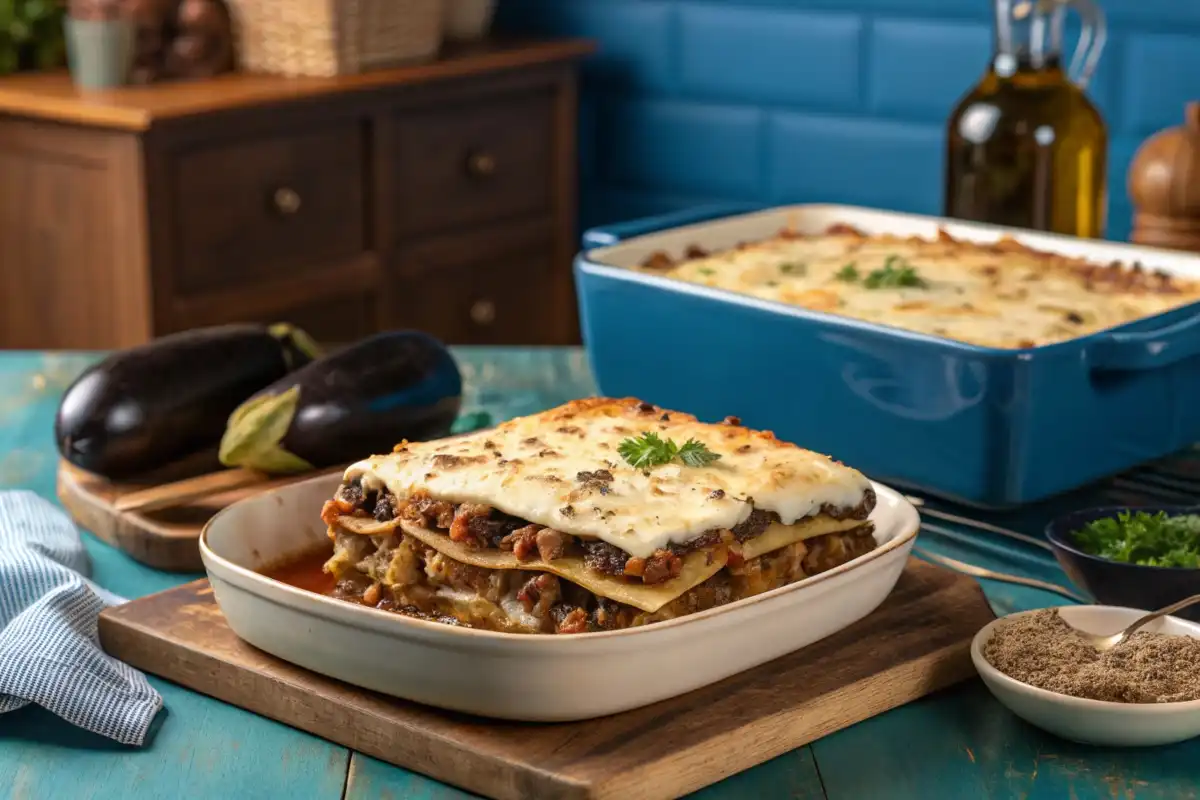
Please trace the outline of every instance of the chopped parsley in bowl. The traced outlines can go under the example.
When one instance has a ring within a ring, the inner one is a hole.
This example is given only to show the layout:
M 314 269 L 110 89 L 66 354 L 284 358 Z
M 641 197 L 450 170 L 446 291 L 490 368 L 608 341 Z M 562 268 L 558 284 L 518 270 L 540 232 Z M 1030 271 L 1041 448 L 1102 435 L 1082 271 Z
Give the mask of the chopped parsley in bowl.
M 1161 510 L 1156 512 L 1136 511 L 1119 512 L 1117 516 L 1093 520 L 1072 533 L 1073 543 L 1088 554 L 1126 563 L 1155 567 L 1200 568 L 1200 515 L 1195 513 L 1172 516 Z
M 1075 584 L 1102 604 L 1146 610 L 1157 609 L 1200 592 L 1200 508 L 1180 506 L 1106 507 L 1085 509 L 1057 518 L 1047 526 L 1046 536 L 1060 565 Z M 1182 618 L 1200 621 L 1200 605 L 1179 613 Z

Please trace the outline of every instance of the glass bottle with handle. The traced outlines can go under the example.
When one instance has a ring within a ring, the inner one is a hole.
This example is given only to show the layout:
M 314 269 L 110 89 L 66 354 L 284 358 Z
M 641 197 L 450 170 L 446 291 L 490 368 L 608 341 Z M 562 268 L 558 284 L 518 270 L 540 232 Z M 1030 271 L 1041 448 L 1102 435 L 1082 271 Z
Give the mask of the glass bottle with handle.
M 944 213 L 948 217 L 1096 238 L 1104 235 L 1107 199 L 1107 131 L 1103 118 L 1085 93 L 1106 41 L 1105 16 L 1093 0 L 993 0 L 995 16 L 994 54 L 985 76 L 957 105 L 948 121 Z M 1077 12 L 1082 22 L 1079 41 L 1069 66 L 1063 63 L 1063 32 L 1068 9 Z

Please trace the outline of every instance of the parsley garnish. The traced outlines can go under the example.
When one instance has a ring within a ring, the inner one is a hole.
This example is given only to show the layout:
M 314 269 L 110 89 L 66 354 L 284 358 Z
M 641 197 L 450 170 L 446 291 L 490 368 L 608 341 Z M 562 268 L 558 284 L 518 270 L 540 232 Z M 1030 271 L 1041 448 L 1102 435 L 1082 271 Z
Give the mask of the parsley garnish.
M 715 272 L 712 268 L 702 267 L 697 270 L 699 274 L 706 276 L 712 276 Z
M 851 262 L 844 265 L 835 275 L 836 279 L 847 282 L 854 282 L 858 280 L 859 274 L 855 262 Z
M 618 444 L 618 452 L 627 463 L 636 468 L 647 468 L 669 463 L 677 457 L 687 466 L 703 467 L 717 460 L 722 456 L 709 450 L 706 445 L 694 439 L 689 439 L 681 447 L 670 439 L 663 439 L 650 430 L 637 437 L 626 438 Z
M 883 268 L 872 271 L 866 278 L 863 284 L 866 289 L 913 287 L 926 287 L 926 282 L 918 274 L 915 268 L 898 256 L 892 255 L 886 259 Z
M 1200 515 L 1191 514 L 1169 517 L 1163 512 L 1152 514 L 1139 511 L 1134 513 L 1122 512 L 1117 517 L 1094 520 L 1072 534 L 1073 541 L 1087 553 L 1116 561 L 1144 566 L 1200 568 Z
M 721 456 L 709 450 L 706 445 L 694 439 L 690 439 L 678 449 L 678 456 L 683 463 L 692 467 L 702 467 L 719 460 Z
M 779 265 L 779 271 L 786 274 L 805 275 L 807 271 L 807 265 L 800 262 L 787 262 Z

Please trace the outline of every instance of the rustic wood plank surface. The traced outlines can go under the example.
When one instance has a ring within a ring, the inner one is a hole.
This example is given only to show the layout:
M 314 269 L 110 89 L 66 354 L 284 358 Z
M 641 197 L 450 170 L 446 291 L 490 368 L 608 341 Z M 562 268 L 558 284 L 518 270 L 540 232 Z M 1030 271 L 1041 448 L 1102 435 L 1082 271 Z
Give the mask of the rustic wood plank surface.
M 848 800 L 987 797 L 996 800 L 1128 800 L 1193 800 L 1200 795 L 1200 741 L 1146 751 L 1103 750 L 1064 743 L 1015 719 L 973 681 L 837 733 L 696 793 L 705 800 L 745 797 Z M 74 730 L 47 713 L 32 708 L 0 717 L 0 798 L 98 798 L 105 800 L 230 796 L 239 797 L 460 800 L 471 795 L 153 678 L 169 709 L 152 746 L 140 751 L 114 745 Z M 55 463 L 51 427 L 56 401 L 69 380 L 97 357 L 71 354 L 0 353 L 0 488 L 24 487 L 53 499 Z M 499 350 L 460 349 L 472 408 L 487 408 L 497 419 L 546 407 L 592 391 L 583 356 L 578 350 Z M 952 524 L 961 539 L 922 534 L 922 547 L 980 565 L 1063 583 L 1067 580 L 1048 555 Z M 994 521 L 1037 535 L 1048 516 L 1064 507 L 1130 501 L 1173 482 L 1175 472 L 1156 469 Z M 85 534 L 95 581 L 114 591 L 134 598 L 173 586 L 196 576 L 157 573 Z M 1036 590 L 987 582 L 983 586 L 996 613 L 1062 604 L 1060 597 Z M 1195 499 L 1196 491 L 1185 488 L 1181 499 Z
M 968 649 L 977 630 L 994 618 L 976 581 L 913 559 L 883 606 L 850 628 L 792 654 L 680 697 L 603 719 L 553 725 L 534 725 L 483 720 L 388 698 L 329 679 L 277 659 L 242 642 L 227 626 L 207 581 L 198 581 L 103 612 L 99 637 L 106 651 L 138 668 L 385 760 L 501 800 L 537 798 L 674 798 L 749 768 L 831 733 L 974 676 Z
M 787 798 L 791 800 L 822 800 L 826 798 L 810 747 L 803 747 L 774 759 L 755 769 L 740 773 L 689 795 L 692 800 L 722 800 L 726 798 Z M 480 796 L 447 785 L 430 781 L 368 756 L 354 754 L 347 779 L 345 800 L 466 800 Z

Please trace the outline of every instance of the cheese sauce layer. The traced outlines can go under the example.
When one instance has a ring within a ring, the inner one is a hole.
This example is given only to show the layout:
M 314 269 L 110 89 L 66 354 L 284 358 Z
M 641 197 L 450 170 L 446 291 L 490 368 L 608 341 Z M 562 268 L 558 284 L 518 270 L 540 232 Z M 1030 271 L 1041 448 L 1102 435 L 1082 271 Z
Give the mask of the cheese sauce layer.
M 1200 283 L 1135 266 L 1103 265 L 1030 249 L 1009 238 L 987 245 L 957 240 L 942 232 L 937 240 L 866 235 L 841 224 L 820 235 L 804 236 L 784 232 L 776 238 L 709 255 L 694 247 L 680 260 L 656 252 L 639 270 L 819 311 L 837 314 L 982 346 L 1011 349 L 1034 347 L 1072 339 L 1144 318 L 1200 300 Z
M 391 454 L 371 457 L 348 468 L 344 480 L 361 479 L 364 491 L 385 487 L 400 501 L 419 489 L 451 503 L 481 503 L 530 522 L 584 538 L 600 539 L 636 557 L 645 558 L 670 544 L 681 544 L 710 530 L 733 528 L 755 509 L 776 512 L 785 526 L 820 512 L 822 506 L 845 510 L 860 505 L 871 484 L 861 473 L 821 455 L 736 424 L 706 424 L 689 415 L 661 409 L 634 399 L 589 398 L 464 436 L 423 443 L 403 443 Z M 621 442 L 650 432 L 681 447 L 693 438 L 721 458 L 705 466 L 689 466 L 678 460 L 645 469 L 631 467 L 618 452 Z

